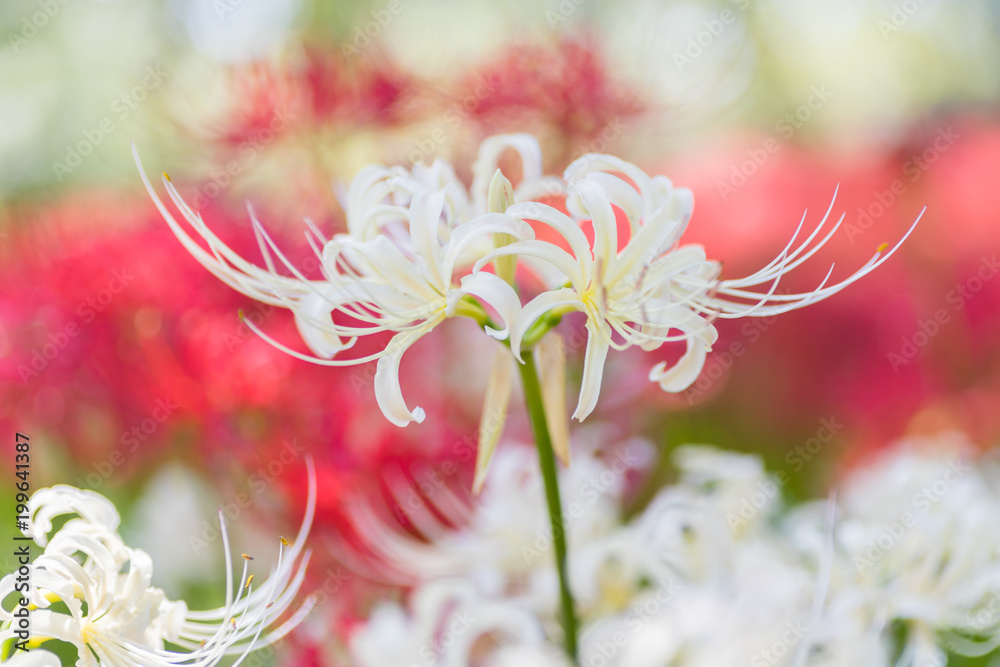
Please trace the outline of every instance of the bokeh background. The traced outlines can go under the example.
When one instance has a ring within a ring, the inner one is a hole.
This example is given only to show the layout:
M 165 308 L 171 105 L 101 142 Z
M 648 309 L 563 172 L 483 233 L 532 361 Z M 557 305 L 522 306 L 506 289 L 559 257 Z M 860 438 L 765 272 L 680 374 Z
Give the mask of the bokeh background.
M 601 402 L 592 418 L 618 435 L 648 437 L 658 455 L 632 496 L 635 509 L 672 475 L 663 453 L 682 443 L 699 442 L 759 453 L 791 479 L 782 491 L 791 499 L 823 495 L 845 469 L 908 435 L 957 431 L 981 449 L 1000 437 L 1000 202 L 996 182 L 1000 164 L 1000 2 L 923 0 L 661 2 L 568 0 L 535 2 L 212 0 L 14 0 L 0 5 L 0 406 L 5 433 L 31 435 L 33 487 L 64 483 L 101 491 L 121 507 L 130 542 L 152 552 L 159 586 L 194 603 L 219 603 L 222 562 L 214 508 L 226 507 L 239 545 L 266 544 L 298 523 L 304 501 L 304 456 L 314 456 L 322 483 L 312 587 L 330 592 L 320 611 L 279 652 L 281 664 L 342 664 L 339 640 L 382 590 L 360 576 L 335 577 L 353 528 L 343 498 L 358 489 L 392 503 L 383 480 L 387 470 L 402 471 L 417 491 L 449 462 L 447 485 L 465 492 L 491 350 L 460 324 L 445 326 L 406 358 L 403 390 L 419 395 L 428 420 L 400 430 L 386 423 L 373 403 L 373 368 L 325 369 L 292 359 L 265 344 L 238 320 L 238 310 L 281 341 L 297 339 L 288 313 L 254 304 L 221 284 L 189 257 L 147 201 L 131 154 L 134 142 L 150 174 L 165 170 L 215 231 L 250 257 L 259 258 L 246 213 L 247 201 L 309 275 L 319 275 L 302 235 L 304 217 L 330 232 L 344 223 L 338 195 L 365 164 L 450 160 L 465 179 L 480 140 L 497 132 L 529 131 L 541 140 L 547 168 L 555 173 L 585 151 L 611 152 L 694 190 L 696 205 L 688 240 L 705 244 L 731 277 L 754 270 L 781 251 L 804 213 L 809 228 L 831 207 L 844 221 L 826 249 L 787 280 L 787 289 L 814 287 L 835 262 L 834 276 L 845 275 L 904 233 L 926 206 L 914 235 L 887 265 L 829 301 L 780 318 L 727 323 L 700 380 L 684 395 L 665 396 L 645 380 L 648 367 L 680 350 L 617 355 L 609 365 Z M 568 321 L 573 388 L 579 373 L 578 322 Z M 527 434 L 517 401 L 506 433 L 515 440 Z M 0 494 L 0 511 L 11 516 L 13 493 Z

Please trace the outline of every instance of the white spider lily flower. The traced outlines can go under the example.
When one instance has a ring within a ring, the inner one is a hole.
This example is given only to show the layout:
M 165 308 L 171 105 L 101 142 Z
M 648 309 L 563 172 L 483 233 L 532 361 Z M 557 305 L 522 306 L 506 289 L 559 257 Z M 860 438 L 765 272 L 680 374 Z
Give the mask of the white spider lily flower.
M 464 667 L 473 663 L 477 645 L 528 646 L 544 653 L 546 637 L 541 619 L 516 601 L 482 594 L 472 582 L 460 579 L 441 579 L 417 588 L 412 595 L 409 615 L 401 606 L 390 603 L 376 608 L 369 623 L 351 638 L 352 656 L 357 667 L 381 667 L 385 665 Z
M 406 516 L 427 540 L 399 531 L 397 522 L 382 518 L 371 504 L 361 499 L 351 502 L 353 524 L 365 547 L 354 555 L 355 545 L 344 543 L 345 558 L 367 575 L 409 586 L 452 576 L 476 582 L 486 592 L 505 591 L 541 614 L 556 616 L 558 579 L 551 567 L 552 531 L 539 507 L 544 503 L 544 490 L 535 450 L 508 441 L 498 448 L 482 490 L 471 509 L 466 507 L 443 486 L 433 497 L 433 509 L 413 510 L 406 500 L 412 491 L 402 474 L 385 473 L 385 486 L 406 511 Z M 562 501 L 569 518 L 566 528 L 571 549 L 569 570 L 587 577 L 592 570 L 587 564 L 592 543 L 606 541 L 616 530 L 627 476 L 651 460 L 652 444 L 635 438 L 614 445 L 615 456 L 603 458 L 596 454 L 613 433 L 613 427 L 594 424 L 574 434 L 575 460 L 571 467 L 560 470 Z M 574 591 L 598 591 L 597 583 L 574 579 Z M 461 527 L 445 526 L 433 518 L 438 512 Z M 586 599 L 579 599 L 583 606 L 591 603 Z
M 100 665 L 217 665 L 225 656 L 238 656 L 237 665 L 256 647 L 272 643 L 294 628 L 312 607 L 311 599 L 277 627 L 267 630 L 287 613 L 302 583 L 310 555 L 302 549 L 313 519 L 316 493 L 315 473 L 310 462 L 309 500 L 303 523 L 292 546 L 281 538 L 277 563 L 268 578 L 254 587 L 248 555 L 243 557 L 242 573 L 234 589 L 234 569 L 226 568 L 225 606 L 215 610 L 191 611 L 184 601 L 170 601 L 162 590 L 152 586 L 152 559 L 144 551 L 126 546 L 116 531 L 120 519 L 113 505 L 97 493 L 61 485 L 37 491 L 29 502 L 29 512 L 35 519 L 30 535 L 44 550 L 31 565 L 31 588 L 26 597 L 34 608 L 31 614 L 31 637 L 33 644 L 53 639 L 75 645 L 80 667 Z M 15 636 L 11 611 L 0 610 L 0 619 L 6 627 L 0 630 L 0 643 Z M 15 573 L 0 579 L 0 596 L 6 597 L 15 591 Z M 220 511 L 220 525 L 226 562 L 233 562 L 224 517 Z M 53 517 L 77 514 L 49 537 Z M 183 651 L 170 650 L 167 645 L 179 646 Z
M 27 652 L 22 651 L 17 653 L 9 659 L 1 663 L 7 667 L 61 667 L 61 662 L 58 656 L 48 651 L 37 649 L 32 649 Z
M 887 622 L 899 621 L 909 628 L 907 651 L 914 664 L 927 664 L 921 656 L 933 656 L 938 643 L 948 647 L 952 652 L 968 656 L 980 656 L 1000 648 L 1000 538 L 994 526 L 1000 510 L 999 479 L 972 455 L 972 446 L 963 439 L 942 436 L 932 439 L 907 441 L 851 475 L 841 493 L 843 512 L 837 535 L 841 554 L 843 596 L 870 610 L 880 610 Z
M 507 147 L 517 150 L 524 160 L 522 188 L 529 189 L 539 178 L 541 166 L 537 143 L 527 135 L 508 135 L 485 141 L 473 184 L 476 206 L 450 166 L 439 160 L 429 167 L 419 165 L 410 170 L 373 165 L 361 171 L 352 182 L 345 201 L 348 231 L 327 241 L 310 222 L 307 237 L 322 266 L 324 280 L 309 280 L 285 258 L 250 210 L 250 216 L 267 267 L 257 266 L 239 256 L 213 233 L 198 214 L 187 205 L 165 174 L 163 183 L 174 205 L 207 246 L 207 250 L 180 225 L 153 189 L 135 155 L 144 182 L 157 208 L 189 252 L 220 279 L 253 299 L 293 310 L 299 331 L 313 355 L 302 354 L 270 339 L 248 321 L 246 325 L 277 347 L 301 359 L 328 366 L 350 366 L 377 360 L 374 391 L 380 408 L 390 421 L 400 427 L 425 418 L 422 408 L 407 408 L 399 383 L 399 368 L 404 351 L 448 317 L 471 316 L 492 336 L 503 341 L 521 304 L 512 286 L 490 273 L 470 274 L 471 265 L 492 247 L 491 238 L 500 235 L 522 241 L 534 239 L 531 226 L 515 218 L 486 210 L 485 193 L 499 157 Z M 366 356 L 349 358 L 342 355 L 362 336 L 389 332 L 395 334 L 384 348 Z M 504 322 L 495 326 L 479 301 L 490 306 Z M 291 276 L 279 273 L 275 255 Z
M 551 243 L 527 240 L 496 249 L 476 263 L 476 270 L 501 256 L 514 255 L 542 260 L 557 268 L 566 281 L 562 287 L 543 292 L 524 306 L 510 332 L 511 345 L 517 357 L 566 312 L 585 312 L 588 337 L 582 385 L 574 417 L 583 421 L 596 406 L 608 350 L 639 346 L 648 352 L 667 342 L 686 341 L 687 351 L 675 365 L 657 364 L 649 375 L 664 391 L 681 392 L 696 380 L 717 337 L 714 319 L 773 315 L 793 310 L 833 295 L 878 267 L 897 250 L 899 243 L 886 253 L 883 245 L 861 269 L 838 283 L 828 285 L 829 276 L 812 292 L 777 295 L 779 279 L 814 255 L 833 236 L 844 216 L 815 244 L 834 204 L 806 240 L 793 249 L 806 217 L 787 246 L 769 265 L 750 276 L 734 280 L 720 279 L 721 263 L 708 259 L 701 245 L 678 245 L 693 210 L 693 197 L 689 189 L 675 188 L 665 176 L 649 177 L 637 167 L 612 156 L 594 154 L 582 156 L 565 170 L 567 215 L 554 207 L 532 202 L 508 207 L 507 214 L 548 226 L 565 239 L 569 252 Z M 620 243 L 616 208 L 627 218 L 630 235 L 625 244 Z M 595 232 L 590 244 L 579 223 L 591 220 Z M 767 285 L 763 293 L 753 290 Z

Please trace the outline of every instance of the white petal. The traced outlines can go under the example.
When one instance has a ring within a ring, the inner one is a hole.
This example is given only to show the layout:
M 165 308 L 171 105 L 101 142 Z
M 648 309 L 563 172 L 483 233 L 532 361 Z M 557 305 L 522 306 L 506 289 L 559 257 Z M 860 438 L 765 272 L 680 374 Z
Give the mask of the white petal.
M 488 253 L 477 262 L 473 269 L 477 273 L 482 267 L 499 257 L 514 255 L 532 257 L 548 262 L 558 269 L 574 287 L 582 291 L 586 288 L 588 282 L 585 271 L 580 262 L 566 251 L 553 244 L 543 241 L 521 241 L 494 249 Z
M 500 331 L 488 329 L 487 333 L 498 340 L 505 340 L 508 336 L 510 326 L 516 319 L 521 309 L 520 299 L 512 286 L 497 276 L 490 273 L 482 272 L 462 278 L 461 289 L 451 291 L 448 296 L 449 302 L 449 315 L 453 312 L 454 306 L 463 295 L 467 294 L 477 297 L 488 304 L 497 311 L 504 324 L 504 328 Z
M 639 225 L 643 218 L 644 208 L 643 196 L 629 183 L 615 175 L 603 172 L 589 173 L 586 179 L 600 186 L 612 203 L 623 210 L 629 219 L 631 229 L 633 234 L 637 231 Z
M 116 532 L 120 522 L 119 514 L 113 504 L 98 493 L 65 485 L 57 485 L 52 487 L 38 490 L 31 497 L 28 503 L 29 513 L 32 517 L 32 536 L 40 546 L 46 546 L 48 533 L 52 530 L 54 518 L 69 514 L 76 514 L 84 521 L 101 527 L 112 533 Z
M 576 184 L 567 201 L 567 206 L 574 215 L 591 218 L 594 230 L 593 256 L 596 266 L 594 271 L 595 281 L 602 283 L 604 274 L 612 267 L 618 252 L 617 221 L 609 199 L 602 189 L 593 180 L 585 179 Z
M 557 308 L 570 307 L 580 311 L 585 311 L 586 307 L 574 290 L 565 288 L 541 293 L 524 306 L 510 330 L 510 344 L 516 358 L 523 363 L 520 346 L 524 336 L 535 322 L 550 311 Z
M 605 361 L 610 346 L 605 337 L 599 329 L 603 324 L 587 322 L 588 336 L 581 387 L 578 403 L 573 415 L 577 420 L 582 421 L 593 411 L 598 399 L 602 382 Z M 606 332 L 609 337 L 610 332 Z
M 300 334 L 306 344 L 317 356 L 327 359 L 332 359 L 336 354 L 349 347 L 332 329 L 331 314 L 337 304 L 334 298 L 337 291 L 333 285 L 324 285 L 318 291 L 303 298 L 293 310 L 295 323 Z
M 482 142 L 477 159 L 473 166 L 473 182 L 471 191 L 476 211 L 481 213 L 486 211 L 488 187 L 502 155 L 507 149 L 514 149 L 520 156 L 522 163 L 522 183 L 532 182 L 541 178 L 541 150 L 536 139 L 528 133 L 518 133 L 492 136 Z
M 422 192 L 415 195 L 409 209 L 410 233 L 414 250 L 425 262 L 431 282 L 441 289 L 447 289 L 450 282 L 450 276 L 442 276 L 440 272 L 441 260 L 441 245 L 438 235 L 438 230 L 445 201 L 445 194 L 442 190 L 434 193 Z
M 698 378 L 704 365 L 710 346 L 703 337 L 693 336 L 688 339 L 686 353 L 671 367 L 667 369 L 666 362 L 661 362 L 652 368 L 648 376 L 651 381 L 659 383 L 662 390 L 675 393 L 683 391 L 692 385 Z M 711 332 L 715 332 L 714 327 L 710 327 Z
M 594 153 L 583 155 L 568 166 L 564 172 L 564 177 L 567 183 L 573 184 L 585 178 L 595 172 L 619 172 L 624 174 L 635 183 L 636 187 L 643 197 L 644 202 L 644 215 L 648 215 L 661 206 L 655 197 L 663 192 L 663 180 L 652 179 L 640 168 L 619 158 L 610 155 Z
M 508 234 L 520 240 L 534 240 L 534 233 L 530 226 L 515 217 L 503 214 L 487 213 L 462 224 L 453 231 L 445 248 L 444 265 L 444 272 L 449 278 L 466 249 L 479 238 L 496 233 Z
M 408 409 L 402 395 L 399 376 L 399 369 L 402 356 L 409 347 L 430 330 L 432 326 L 394 336 L 386 348 L 385 353 L 378 361 L 374 382 L 377 403 L 388 420 L 397 426 L 404 427 L 413 421 L 420 423 L 425 419 L 425 412 L 416 406 L 412 411 Z
M 589 260 L 591 255 L 590 246 L 585 234 L 575 220 L 553 207 L 535 202 L 522 202 L 508 208 L 507 214 L 526 220 L 533 220 L 548 226 L 560 234 L 567 242 L 573 254 L 580 260 Z

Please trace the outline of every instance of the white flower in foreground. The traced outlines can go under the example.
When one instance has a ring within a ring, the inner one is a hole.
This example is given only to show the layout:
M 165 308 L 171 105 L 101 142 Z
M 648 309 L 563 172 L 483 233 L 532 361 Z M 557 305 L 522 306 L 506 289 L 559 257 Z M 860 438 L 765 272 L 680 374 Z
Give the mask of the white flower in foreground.
M 994 525 L 1000 513 L 1000 466 L 972 458 L 967 448 L 941 439 L 903 445 L 848 475 L 835 498 L 785 512 L 771 484 L 759 457 L 691 446 L 674 450 L 680 480 L 662 491 L 628 523 L 607 520 L 591 521 L 583 539 L 570 539 L 569 567 L 581 622 L 580 664 L 613 667 L 713 667 L 724 665 L 799 667 L 920 667 L 946 664 L 947 655 L 987 656 L 1000 646 L 1000 540 Z M 564 665 L 553 649 L 559 645 L 558 591 L 552 580 L 508 558 L 522 547 L 534 550 L 533 518 L 519 511 L 520 497 L 530 493 L 516 482 L 528 462 L 518 462 L 515 448 L 498 449 L 496 467 L 469 518 L 470 527 L 422 541 L 405 537 L 368 546 L 389 545 L 389 566 L 422 573 L 407 604 L 385 604 L 351 643 L 359 665 Z M 594 478 L 606 487 L 607 498 L 593 501 L 602 516 L 623 498 L 606 466 Z M 509 517 L 489 509 L 492 491 L 508 488 Z M 576 501 L 588 502 L 597 487 L 589 484 Z M 444 505 L 444 487 L 433 496 L 436 511 Z M 573 493 L 568 493 L 564 510 L 571 511 Z M 471 612 L 467 630 L 459 613 Z M 757 515 L 742 516 L 748 502 Z M 747 523 L 731 521 L 734 513 Z
M 827 285 L 828 278 L 811 293 L 776 294 L 780 278 L 806 261 L 833 236 L 844 216 L 818 242 L 814 243 L 828 219 L 832 205 L 813 232 L 793 250 L 804 219 L 787 247 L 768 266 L 742 279 L 720 279 L 721 263 L 709 259 L 700 245 L 678 245 L 694 209 L 691 191 L 676 187 L 664 176 L 650 177 L 637 167 L 610 155 L 590 154 L 576 160 L 564 171 L 567 215 L 555 207 L 531 202 L 508 207 L 507 214 L 549 226 L 565 240 L 569 252 L 551 243 L 529 239 L 496 249 L 477 263 L 477 269 L 499 257 L 511 255 L 546 261 L 564 275 L 565 286 L 544 292 L 525 305 L 510 331 L 511 346 L 517 357 L 566 312 L 585 312 L 588 337 L 582 385 L 574 416 L 581 421 L 591 413 L 598 399 L 607 351 L 637 346 L 649 351 L 671 341 L 686 341 L 688 351 L 671 368 L 660 362 L 650 371 L 650 379 L 669 392 L 681 392 L 695 382 L 718 335 L 712 321 L 717 318 L 766 317 L 800 308 L 835 294 L 879 266 L 895 252 L 899 244 L 883 254 L 883 247 L 860 269 L 837 284 Z M 627 219 L 629 238 L 619 239 L 617 210 Z M 580 226 L 590 220 L 595 237 L 591 244 Z
M 1 663 L 8 667 L 61 667 L 61 662 L 58 656 L 50 652 L 39 649 L 32 649 L 27 652 L 18 652 L 11 658 Z
M 547 516 L 538 509 L 544 506 L 544 490 L 535 450 L 509 441 L 497 452 L 483 490 L 471 511 L 465 507 L 460 527 L 446 529 L 429 527 L 435 513 L 458 514 L 446 486 L 436 491 L 428 506 L 414 508 L 406 503 L 412 492 L 401 475 L 385 474 L 386 486 L 406 515 L 430 540 L 422 540 L 400 530 L 395 519 L 381 518 L 366 500 L 351 502 L 355 531 L 365 544 L 364 552 L 376 555 L 371 568 L 384 577 L 398 572 L 400 583 L 410 585 L 455 576 L 473 582 L 488 594 L 500 591 L 544 614 L 556 614 L 557 573 L 551 568 L 553 539 Z M 589 544 L 606 540 L 616 529 L 627 476 L 649 460 L 652 444 L 636 439 L 616 444 L 604 458 L 597 453 L 598 443 L 613 429 L 596 425 L 575 435 L 577 454 L 573 466 L 561 470 L 560 484 L 568 542 L 574 546 L 569 570 L 589 571 L 584 562 L 577 568 L 575 558 L 585 558 Z M 597 586 L 581 580 L 573 589 L 584 594 Z
M 1000 479 L 995 470 L 977 460 L 969 443 L 961 438 L 942 438 L 908 441 L 850 476 L 841 492 L 842 513 L 836 536 L 842 559 L 839 584 L 843 598 L 885 623 L 899 621 L 908 627 L 907 655 L 917 664 L 924 664 L 940 652 L 939 643 L 960 655 L 978 656 L 1000 648 L 1000 534 L 997 530 L 997 519 L 1000 515 Z
M 180 225 L 156 193 L 139 164 L 148 192 L 168 224 L 191 254 L 223 281 L 253 299 L 293 310 L 301 336 L 316 356 L 301 354 L 269 339 L 273 344 L 299 358 L 329 366 L 355 365 L 378 360 L 374 389 L 379 406 L 390 421 L 400 426 L 425 418 L 421 408 L 408 409 L 399 386 L 399 367 L 403 352 L 448 317 L 468 316 L 480 323 L 489 334 L 502 341 L 521 304 L 512 286 L 492 273 L 471 273 L 471 265 L 491 248 L 494 234 L 513 240 L 532 240 L 532 227 L 502 212 L 499 201 L 490 208 L 488 189 L 501 153 L 509 147 L 521 154 L 526 179 L 519 188 L 522 192 L 540 178 L 540 154 L 534 140 L 526 135 L 506 135 L 484 141 L 472 189 L 474 202 L 449 165 L 439 160 L 430 167 L 416 166 L 411 170 L 374 165 L 359 172 L 346 195 L 347 232 L 326 240 L 309 221 L 307 237 L 322 265 L 324 280 L 309 280 L 287 260 L 249 210 L 267 268 L 250 263 L 226 246 L 185 202 L 165 174 L 163 183 L 172 201 L 193 230 L 207 243 L 207 250 Z M 358 337 L 386 332 L 395 334 L 383 349 L 363 357 L 343 357 Z M 476 299 L 490 306 L 505 324 L 498 328 Z M 280 274 L 273 257 L 277 257 L 289 275 Z
M 238 655 L 237 665 L 256 647 L 274 642 L 296 626 L 312 606 L 311 600 L 273 629 L 267 629 L 286 615 L 303 581 L 310 554 L 302 549 L 311 525 L 315 504 L 315 475 L 311 468 L 307 513 L 293 545 L 281 538 L 278 559 L 268 578 L 254 586 L 249 556 L 243 556 L 242 574 L 236 583 L 233 569 L 227 567 L 225 607 L 207 611 L 191 611 L 183 601 L 170 601 L 161 589 L 151 586 L 152 561 L 146 552 L 126 546 L 117 532 L 120 517 L 112 504 L 97 493 L 61 485 L 37 491 L 28 503 L 33 518 L 30 536 L 45 550 L 31 564 L 32 589 L 27 597 L 35 608 L 31 613 L 31 637 L 33 644 L 51 639 L 71 643 L 78 649 L 78 666 L 97 665 L 215 665 L 226 656 Z M 1 610 L 0 619 L 7 626 L 0 631 L 0 643 L 15 636 L 11 611 Z M 0 596 L 5 598 L 16 590 L 14 573 L 0 580 Z M 226 562 L 233 562 L 224 519 L 220 511 L 220 523 Z M 50 537 L 52 518 L 76 514 Z M 168 644 L 185 649 L 181 652 L 167 648 Z
M 494 650 L 504 646 L 527 647 L 536 655 L 551 654 L 540 619 L 516 601 L 482 595 L 471 583 L 457 579 L 442 579 L 418 588 L 411 595 L 410 611 L 395 603 L 385 603 L 376 608 L 368 624 L 351 637 L 351 653 L 357 667 L 382 667 L 390 665 L 404 665 L 408 667 L 467 667 L 475 662 L 480 647 L 489 646 Z M 564 667 L 565 663 L 550 662 L 540 664 Z

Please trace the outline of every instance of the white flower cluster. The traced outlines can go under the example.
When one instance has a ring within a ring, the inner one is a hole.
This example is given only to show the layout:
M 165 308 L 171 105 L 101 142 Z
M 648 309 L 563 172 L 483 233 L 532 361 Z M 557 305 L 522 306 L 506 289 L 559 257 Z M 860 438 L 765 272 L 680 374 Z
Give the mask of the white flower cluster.
M 824 231 L 833 204 L 815 229 L 796 246 L 805 217 L 787 246 L 761 270 L 743 279 L 721 279 L 721 263 L 708 259 L 702 246 L 679 244 L 693 210 L 693 193 L 611 155 L 587 154 L 574 161 L 561 176 L 543 176 L 540 146 L 529 134 L 511 134 L 487 138 L 474 165 L 472 187 L 467 189 L 446 161 L 406 168 L 375 165 L 363 169 L 352 182 L 345 199 L 347 230 L 328 239 L 309 221 L 306 235 L 321 265 L 322 280 L 307 279 L 283 254 L 249 210 L 266 267 L 251 263 L 220 241 L 164 174 L 163 185 L 200 243 L 174 217 L 142 172 L 142 178 L 156 206 L 188 251 L 225 283 L 256 300 L 291 309 L 311 356 L 271 342 L 297 357 L 334 367 L 376 361 L 375 394 L 382 412 L 399 427 L 425 418 L 420 407 L 408 408 L 399 384 L 399 366 L 404 352 L 449 316 L 474 318 L 488 335 L 505 342 L 519 361 L 568 312 L 584 313 L 588 336 L 582 385 L 574 417 L 583 421 L 596 406 L 608 350 L 639 346 L 649 352 L 668 342 L 684 342 L 688 350 L 675 365 L 654 365 L 648 377 L 666 391 L 681 392 L 695 381 L 717 336 L 712 322 L 717 318 L 769 316 L 802 307 L 836 293 L 883 263 L 899 247 L 882 246 L 862 268 L 839 282 L 828 285 L 830 274 L 814 291 L 778 294 L 780 279 L 814 255 L 834 234 L 844 217 Z M 349 350 L 361 336 L 392 333 L 390 342 L 369 355 L 351 356 Z M 497 169 L 509 149 L 519 154 L 521 178 L 516 189 Z M 523 304 L 521 294 L 535 294 Z
M 619 445 L 611 457 L 588 445 L 561 480 L 570 542 L 569 569 L 582 626 L 580 660 L 581 667 L 866 666 L 945 666 L 948 654 L 984 655 L 1000 646 L 1000 533 L 994 527 L 1000 512 L 1000 468 L 969 457 L 966 449 L 944 440 L 903 443 L 877 461 L 850 474 L 835 499 L 783 509 L 776 478 L 768 475 L 758 457 L 690 446 L 674 451 L 680 475 L 678 483 L 661 491 L 641 513 L 623 525 L 618 519 L 626 477 L 647 459 L 646 446 L 636 441 Z M 383 525 L 366 533 L 370 548 L 381 553 L 385 569 L 408 573 L 413 587 L 406 603 L 383 602 L 351 639 L 355 665 L 570 667 L 559 648 L 558 593 L 541 505 L 543 492 L 529 451 L 509 446 L 499 449 L 491 475 L 465 529 L 445 531 L 429 542 L 391 532 Z M 371 514 L 362 515 L 357 525 L 373 524 Z
M 315 503 L 315 482 L 312 474 L 307 515 L 293 544 L 280 539 L 278 560 L 267 579 L 255 585 L 249 556 L 243 555 L 242 575 L 234 582 L 234 570 L 227 566 L 225 605 L 215 610 L 191 611 L 185 602 L 169 600 L 162 589 L 152 586 L 152 560 L 143 550 L 128 547 L 118 533 L 120 518 L 113 504 L 96 492 L 60 485 L 35 491 L 29 502 L 30 530 L 24 534 L 45 550 L 30 565 L 30 590 L 22 591 L 15 572 L 0 579 L 0 599 L 25 598 L 30 620 L 29 651 L 17 653 L 6 665 L 59 665 L 58 658 L 37 646 L 51 640 L 72 644 L 78 652 L 77 666 L 125 665 L 216 665 L 227 656 L 237 656 L 236 665 L 255 648 L 272 643 L 296 626 L 313 605 L 310 600 L 288 617 L 304 577 L 310 554 L 302 548 L 311 524 Z M 0 609 L 0 644 L 17 636 L 17 620 L 8 609 Z M 224 517 L 219 513 L 226 563 L 233 563 Z M 73 516 L 54 531 L 54 523 Z

